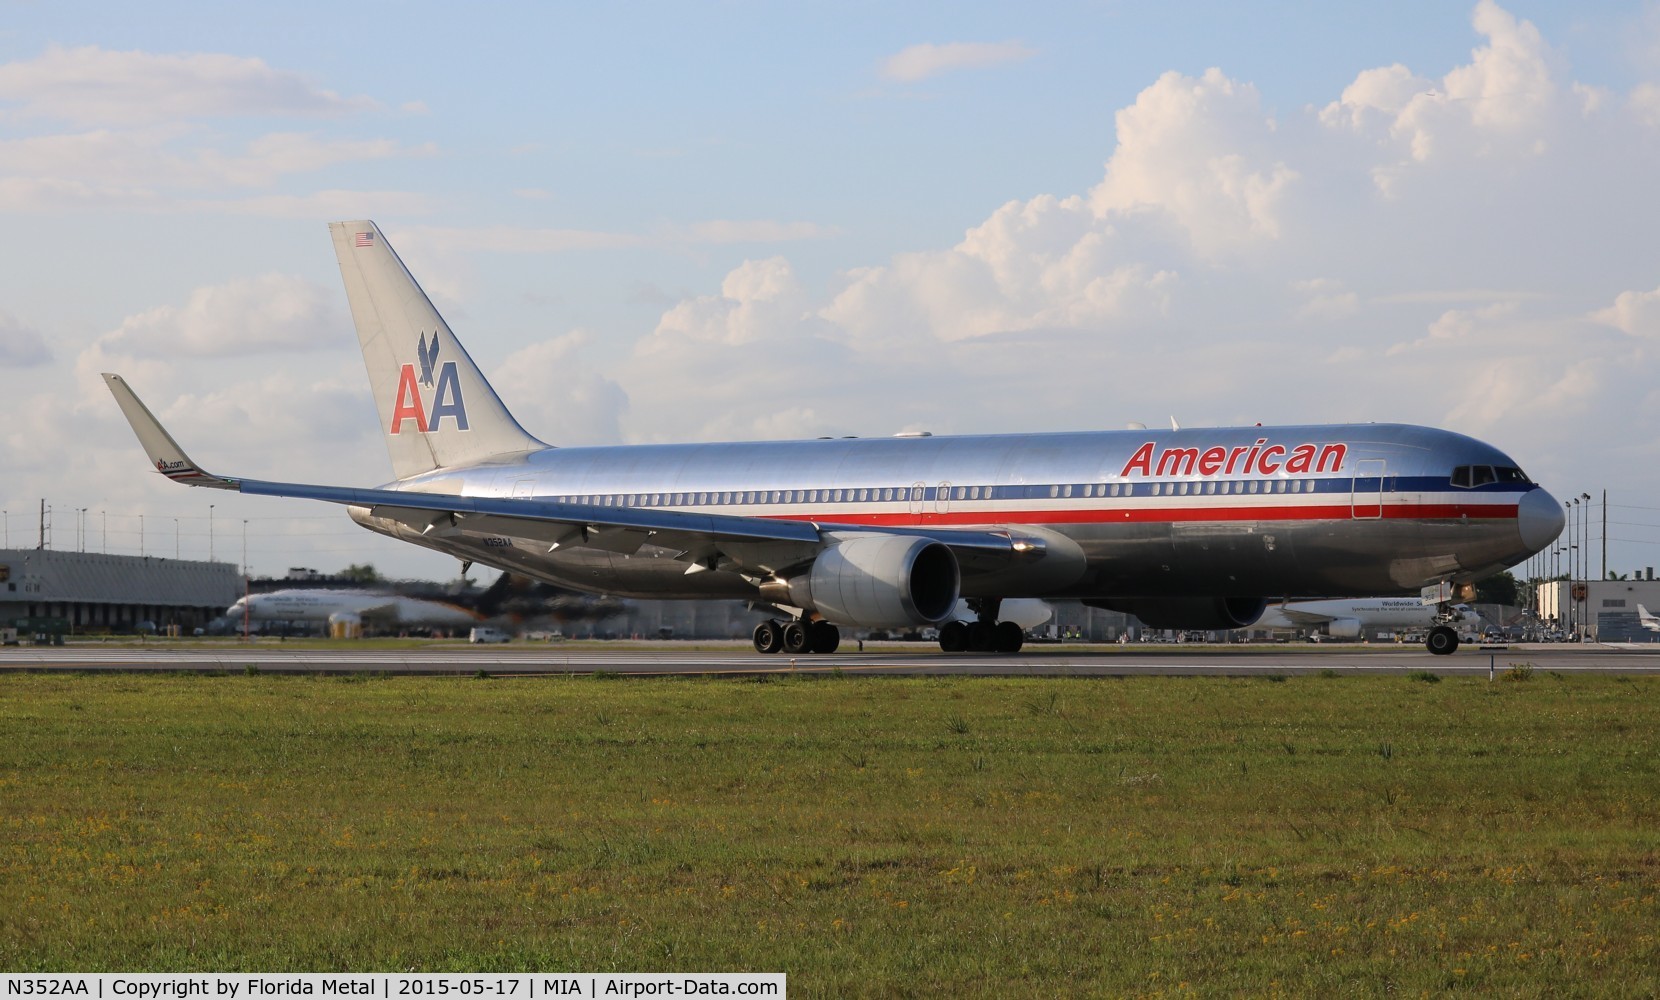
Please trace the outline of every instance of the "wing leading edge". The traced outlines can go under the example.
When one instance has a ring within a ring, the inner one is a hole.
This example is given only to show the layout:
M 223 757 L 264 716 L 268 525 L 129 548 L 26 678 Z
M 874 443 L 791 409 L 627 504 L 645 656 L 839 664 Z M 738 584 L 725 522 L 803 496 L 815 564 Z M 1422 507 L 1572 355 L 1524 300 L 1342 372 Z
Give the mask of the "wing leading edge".
M 288 483 L 227 477 L 209 473 L 189 458 L 121 376 L 105 372 L 103 377 L 156 470 L 174 482 L 260 495 L 307 499 L 369 509 L 371 516 L 392 519 L 427 536 L 496 534 L 546 544 L 550 552 L 563 546 L 584 546 L 631 554 L 647 543 L 679 551 L 690 573 L 714 568 L 770 573 L 787 564 L 795 551 L 803 562 L 847 533 L 918 535 L 950 546 L 965 571 L 997 569 L 1020 552 L 1019 543 L 1000 531 L 874 527 L 643 508 L 616 508 L 540 500 Z

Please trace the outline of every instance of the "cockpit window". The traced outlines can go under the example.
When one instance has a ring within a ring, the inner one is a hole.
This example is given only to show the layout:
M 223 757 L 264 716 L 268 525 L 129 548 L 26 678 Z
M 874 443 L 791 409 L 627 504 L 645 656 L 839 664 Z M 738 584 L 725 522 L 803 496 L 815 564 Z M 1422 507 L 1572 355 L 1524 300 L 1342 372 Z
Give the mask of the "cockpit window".
M 1512 483 L 1531 484 L 1530 480 L 1521 469 L 1514 467 L 1497 467 L 1481 465 L 1455 467 L 1450 478 L 1452 486 L 1460 488 L 1471 488 L 1496 483 Z

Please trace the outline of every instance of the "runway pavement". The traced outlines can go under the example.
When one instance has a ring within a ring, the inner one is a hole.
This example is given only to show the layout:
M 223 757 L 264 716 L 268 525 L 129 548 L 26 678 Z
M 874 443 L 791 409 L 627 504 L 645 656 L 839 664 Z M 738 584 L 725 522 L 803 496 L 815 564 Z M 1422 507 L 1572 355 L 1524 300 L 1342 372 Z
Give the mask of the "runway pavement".
M 1497 647 L 1465 646 L 1451 656 L 1434 656 L 1418 646 L 1368 645 L 1326 645 L 1032 646 L 1016 655 L 942 653 L 932 645 L 893 643 L 828 655 L 762 656 L 743 643 L 658 642 L 648 643 L 569 642 L 478 646 L 449 642 L 420 647 L 383 646 L 370 640 L 357 648 L 324 647 L 303 642 L 243 645 L 231 643 L 128 644 L 78 643 L 62 647 L 19 647 L 0 650 L 0 671 L 200 672 L 338 674 L 378 672 L 405 675 L 472 675 L 481 670 L 496 676 L 607 673 L 621 675 L 749 675 L 784 672 L 919 675 L 1071 676 L 1174 675 L 1287 675 L 1325 671 L 1403 673 L 1424 669 L 1443 675 L 1483 675 L 1525 662 L 1542 672 L 1660 673 L 1660 645 L 1536 645 Z

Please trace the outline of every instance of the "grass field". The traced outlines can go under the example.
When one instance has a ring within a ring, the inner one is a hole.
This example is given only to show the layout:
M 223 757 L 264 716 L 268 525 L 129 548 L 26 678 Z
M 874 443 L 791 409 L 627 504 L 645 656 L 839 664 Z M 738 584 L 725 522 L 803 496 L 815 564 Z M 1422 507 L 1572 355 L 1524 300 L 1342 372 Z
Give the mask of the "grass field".
M 1413 993 L 1652 995 L 1660 992 L 1660 681 L 1516 672 L 1505 680 L 1378 677 L 1053 679 L 804 677 L 772 680 L 343 678 L 248 676 L 0 676 L 0 967 L 8 971 L 306 970 L 787 971 L 793 995 L 1111 995 Z

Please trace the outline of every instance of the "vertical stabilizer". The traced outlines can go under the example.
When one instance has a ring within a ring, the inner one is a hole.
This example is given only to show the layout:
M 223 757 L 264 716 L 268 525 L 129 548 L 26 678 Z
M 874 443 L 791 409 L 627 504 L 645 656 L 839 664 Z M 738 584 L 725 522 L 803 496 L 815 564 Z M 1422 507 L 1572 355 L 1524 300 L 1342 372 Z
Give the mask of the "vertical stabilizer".
M 491 457 L 539 450 L 547 446 L 521 429 L 373 221 L 332 222 L 329 226 L 396 478 L 403 479 L 440 468 L 474 463 Z

